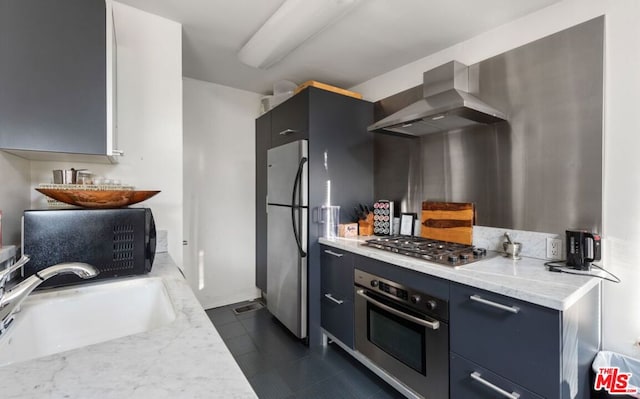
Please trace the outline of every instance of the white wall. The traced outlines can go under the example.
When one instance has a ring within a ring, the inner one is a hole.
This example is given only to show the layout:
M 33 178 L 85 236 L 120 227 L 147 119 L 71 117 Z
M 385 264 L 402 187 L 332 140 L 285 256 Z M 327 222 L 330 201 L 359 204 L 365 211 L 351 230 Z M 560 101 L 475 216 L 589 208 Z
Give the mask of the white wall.
M 8 245 L 10 244 L 15 245 L 20 243 L 21 218 L 23 210 L 29 208 L 29 161 L 4 152 L 0 151 L 0 211 L 2 211 L 2 245 Z
M 182 69 L 181 25 L 177 23 L 119 3 L 114 3 L 114 16 L 117 41 L 117 93 L 118 147 L 126 152 L 117 165 L 107 165 L 71 162 L 51 162 L 31 161 L 31 179 L 33 188 L 40 183 L 51 183 L 52 169 L 69 168 L 86 168 L 99 175 L 116 179 L 140 189 L 162 190 L 158 195 L 138 205 L 152 208 L 157 229 L 168 230 L 169 252 L 178 265 L 182 265 Z M 34 208 L 47 206 L 44 197 L 32 189 L 31 196 Z
M 204 308 L 211 308 L 258 297 L 259 293 L 255 285 L 255 119 L 258 115 L 259 94 L 201 81 L 184 78 L 184 236 L 189 244 L 185 246 L 184 259 L 186 277 Z
M 358 85 L 349 89 L 363 93 L 365 99 L 375 101 L 400 91 L 421 84 L 422 72 L 454 58 L 469 65 L 601 15 L 606 15 L 605 86 L 604 171 L 604 193 L 603 204 L 604 266 L 622 278 L 622 284 L 604 283 L 603 348 L 640 358 L 640 347 L 635 343 L 640 336 L 640 239 L 640 158 L 637 154 L 640 143 L 640 119 L 637 115 L 640 102 L 640 2 L 633 0 L 566 0 L 559 3 L 434 54 Z

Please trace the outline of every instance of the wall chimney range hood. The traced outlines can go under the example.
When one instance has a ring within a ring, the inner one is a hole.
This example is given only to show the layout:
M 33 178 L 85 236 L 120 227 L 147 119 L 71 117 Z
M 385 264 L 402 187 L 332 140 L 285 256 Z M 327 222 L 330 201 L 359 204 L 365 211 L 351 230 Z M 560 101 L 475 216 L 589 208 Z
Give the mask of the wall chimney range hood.
M 465 65 L 456 61 L 452 61 L 423 73 L 423 98 L 369 126 L 368 130 L 372 132 L 393 133 L 410 136 L 419 136 L 427 134 L 459 129 L 478 124 L 490 124 L 506 120 L 506 115 L 468 92 L 477 92 L 478 82 L 477 70 L 473 71 Z

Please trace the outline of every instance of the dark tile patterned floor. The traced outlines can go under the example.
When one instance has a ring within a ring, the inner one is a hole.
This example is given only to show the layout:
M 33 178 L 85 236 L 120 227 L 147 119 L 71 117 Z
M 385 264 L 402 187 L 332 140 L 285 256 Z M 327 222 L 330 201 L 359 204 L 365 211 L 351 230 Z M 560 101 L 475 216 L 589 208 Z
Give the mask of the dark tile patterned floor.
M 248 304 L 245 302 L 207 310 L 208 315 L 260 399 L 291 399 L 295 398 L 316 399 L 371 399 L 404 398 L 400 394 L 336 345 L 331 344 L 326 347 L 310 348 L 305 346 L 291 334 L 264 308 L 236 315 L 232 309 Z

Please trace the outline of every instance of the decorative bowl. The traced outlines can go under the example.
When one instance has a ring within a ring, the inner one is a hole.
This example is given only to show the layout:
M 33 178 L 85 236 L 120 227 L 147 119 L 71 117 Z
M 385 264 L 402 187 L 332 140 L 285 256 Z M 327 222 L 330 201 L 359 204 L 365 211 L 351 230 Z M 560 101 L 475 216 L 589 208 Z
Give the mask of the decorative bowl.
M 37 191 L 49 197 L 61 202 L 72 205 L 88 208 L 119 208 L 138 203 L 150 198 L 160 192 L 159 190 L 149 190 L 145 191 L 137 190 L 68 190 L 36 188 Z

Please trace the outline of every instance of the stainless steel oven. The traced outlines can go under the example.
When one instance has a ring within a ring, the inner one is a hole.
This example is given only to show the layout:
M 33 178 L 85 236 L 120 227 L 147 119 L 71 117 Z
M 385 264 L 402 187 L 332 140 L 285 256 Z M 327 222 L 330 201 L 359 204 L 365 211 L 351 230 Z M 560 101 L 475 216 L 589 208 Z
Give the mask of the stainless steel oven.
M 449 376 L 448 343 L 448 302 L 387 279 L 356 269 L 355 274 L 355 349 L 377 366 L 419 396 L 429 399 L 448 399 Z

